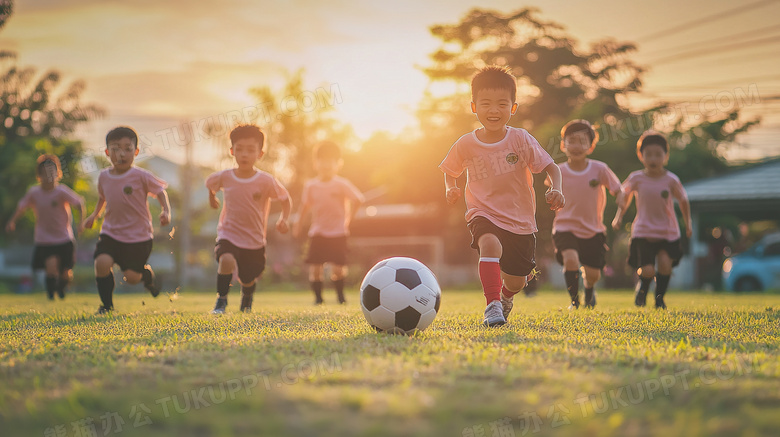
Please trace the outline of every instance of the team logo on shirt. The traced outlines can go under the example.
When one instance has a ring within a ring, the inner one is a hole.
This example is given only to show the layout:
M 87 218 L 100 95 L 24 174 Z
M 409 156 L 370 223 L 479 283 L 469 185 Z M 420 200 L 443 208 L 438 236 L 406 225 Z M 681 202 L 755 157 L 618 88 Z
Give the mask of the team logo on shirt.
M 669 191 L 667 190 L 663 190 L 661 193 L 661 197 L 665 199 L 667 199 L 669 196 Z
M 132 186 L 126 186 L 123 188 L 123 192 L 127 195 L 131 195 L 133 193 L 133 189 Z
M 252 194 L 252 198 L 257 201 L 261 200 L 262 196 L 262 193 L 258 192 L 256 192 Z
M 507 154 L 505 159 L 508 164 L 513 165 L 517 163 L 519 159 L 518 155 L 516 153 L 512 152 L 508 154 Z
M 589 181 L 589 185 L 594 188 L 598 187 L 599 186 L 599 182 L 598 179 L 592 179 Z
M 56 208 L 57 206 L 58 205 L 56 200 L 52 200 L 51 203 L 51 207 Z

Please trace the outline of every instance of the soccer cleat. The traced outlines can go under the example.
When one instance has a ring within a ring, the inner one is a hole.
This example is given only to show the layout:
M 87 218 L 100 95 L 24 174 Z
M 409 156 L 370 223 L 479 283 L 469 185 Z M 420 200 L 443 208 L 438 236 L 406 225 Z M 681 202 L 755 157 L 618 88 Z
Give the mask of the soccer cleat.
M 585 297 L 585 307 L 588 308 L 594 308 L 596 305 L 596 295 L 595 291 L 591 291 L 589 294 L 586 288 Z
M 642 290 L 638 288 L 635 292 L 635 305 L 638 307 L 644 307 L 646 304 L 646 296 L 647 292 Z
M 659 294 L 660 295 L 656 295 L 655 306 L 656 309 L 662 309 L 666 311 L 667 307 L 664 301 L 664 296 Z
M 210 312 L 213 314 L 224 314 L 227 304 L 227 299 L 218 298 L 215 305 L 214 309 Z
M 503 314 L 503 308 L 501 303 L 498 299 L 488 304 L 485 310 L 483 322 L 485 326 L 491 327 L 503 325 L 507 322 Z
M 151 293 L 152 297 L 156 297 L 160 294 L 160 290 L 155 284 L 155 277 L 153 273 L 149 268 L 145 268 L 142 273 L 142 279 L 144 287 Z
M 576 310 L 579 308 L 580 304 L 578 300 L 572 300 L 568 308 L 570 310 Z
M 514 296 L 510 297 L 506 297 L 502 291 L 500 296 L 500 300 L 502 307 L 502 313 L 505 320 L 508 320 L 508 316 L 513 308 L 513 302 Z
M 314 305 L 317 306 L 323 305 L 324 302 L 322 298 L 318 298 L 316 299 L 315 300 Z
M 250 313 L 252 308 L 252 295 L 251 297 L 250 295 L 248 299 L 245 295 L 242 299 L 240 309 L 241 312 Z
M 522 291 L 527 298 L 534 298 L 537 294 L 534 288 L 529 288 L 529 283 L 540 275 L 540 271 L 535 267 L 530 274 L 526 275 L 526 284 Z
M 96 315 L 98 315 L 109 314 L 113 309 L 114 308 L 109 308 L 102 305 L 100 305 L 96 313 Z

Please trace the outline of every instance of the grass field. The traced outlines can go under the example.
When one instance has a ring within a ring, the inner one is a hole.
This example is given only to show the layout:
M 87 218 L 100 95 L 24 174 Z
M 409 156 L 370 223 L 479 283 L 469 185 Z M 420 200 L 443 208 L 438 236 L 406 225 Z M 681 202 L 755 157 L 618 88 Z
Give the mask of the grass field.
M 479 325 L 484 305 L 480 292 L 444 292 L 440 314 L 428 330 L 412 338 L 376 334 L 365 324 L 354 290 L 348 306 L 313 307 L 308 293 L 259 292 L 253 314 L 238 314 L 238 294 L 232 294 L 228 315 L 207 315 L 214 302 L 212 294 L 182 293 L 176 301 L 139 294 L 116 296 L 114 316 L 95 316 L 97 295 L 70 295 L 65 302 L 48 303 L 41 294 L 33 296 L 0 295 L 0 434 L 4 436 L 281 436 L 510 436 L 535 435 L 588 436 L 664 435 L 695 436 L 778 435 L 780 430 L 780 295 L 742 295 L 669 292 L 667 312 L 633 309 L 629 292 L 600 292 L 598 310 L 567 312 L 562 292 L 542 291 L 535 299 L 518 298 L 509 325 L 491 330 Z

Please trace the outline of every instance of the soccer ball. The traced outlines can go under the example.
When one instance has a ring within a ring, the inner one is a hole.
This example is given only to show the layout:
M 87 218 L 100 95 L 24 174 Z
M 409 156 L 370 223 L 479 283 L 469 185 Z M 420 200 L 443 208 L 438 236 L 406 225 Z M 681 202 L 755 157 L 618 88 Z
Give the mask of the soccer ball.
M 433 273 L 422 263 L 412 258 L 394 257 L 379 262 L 367 273 L 360 287 L 361 308 L 369 324 L 380 332 L 411 335 L 427 328 L 435 318 L 440 306 L 441 298 L 441 290 Z

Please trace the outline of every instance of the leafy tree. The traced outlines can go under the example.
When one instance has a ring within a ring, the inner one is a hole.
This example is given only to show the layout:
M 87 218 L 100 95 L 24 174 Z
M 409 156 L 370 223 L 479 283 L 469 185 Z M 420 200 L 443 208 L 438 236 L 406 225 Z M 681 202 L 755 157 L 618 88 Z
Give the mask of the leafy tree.
M 104 110 L 93 104 L 81 103 L 81 96 L 85 85 L 81 80 L 64 85 L 59 71 L 50 70 L 40 75 L 35 68 L 16 66 L 16 53 L 4 52 L 0 56 L 5 64 L 0 72 L 0 219 L 4 225 L 13 213 L 16 203 L 30 185 L 36 183 L 35 164 L 36 158 L 43 153 L 52 153 L 60 158 L 63 168 L 63 182 L 84 193 L 88 188 L 86 181 L 80 179 L 74 167 L 82 150 L 82 143 L 69 137 L 79 125 L 103 114 Z M 0 2 L 0 28 L 5 23 L 12 10 L 12 2 Z
M 325 86 L 313 90 L 305 87 L 303 80 L 303 69 L 290 76 L 282 89 L 274 90 L 268 86 L 253 89 L 249 92 L 256 98 L 261 109 L 258 122 L 266 135 L 266 154 L 260 163 L 261 167 L 269 169 L 283 181 L 290 192 L 296 198 L 302 191 L 304 181 L 313 175 L 312 162 L 312 152 L 317 143 L 324 140 L 334 141 L 346 150 L 353 139 L 353 134 L 351 128 L 338 122 L 333 116 L 334 104 L 339 102 L 334 95 L 335 91 Z

